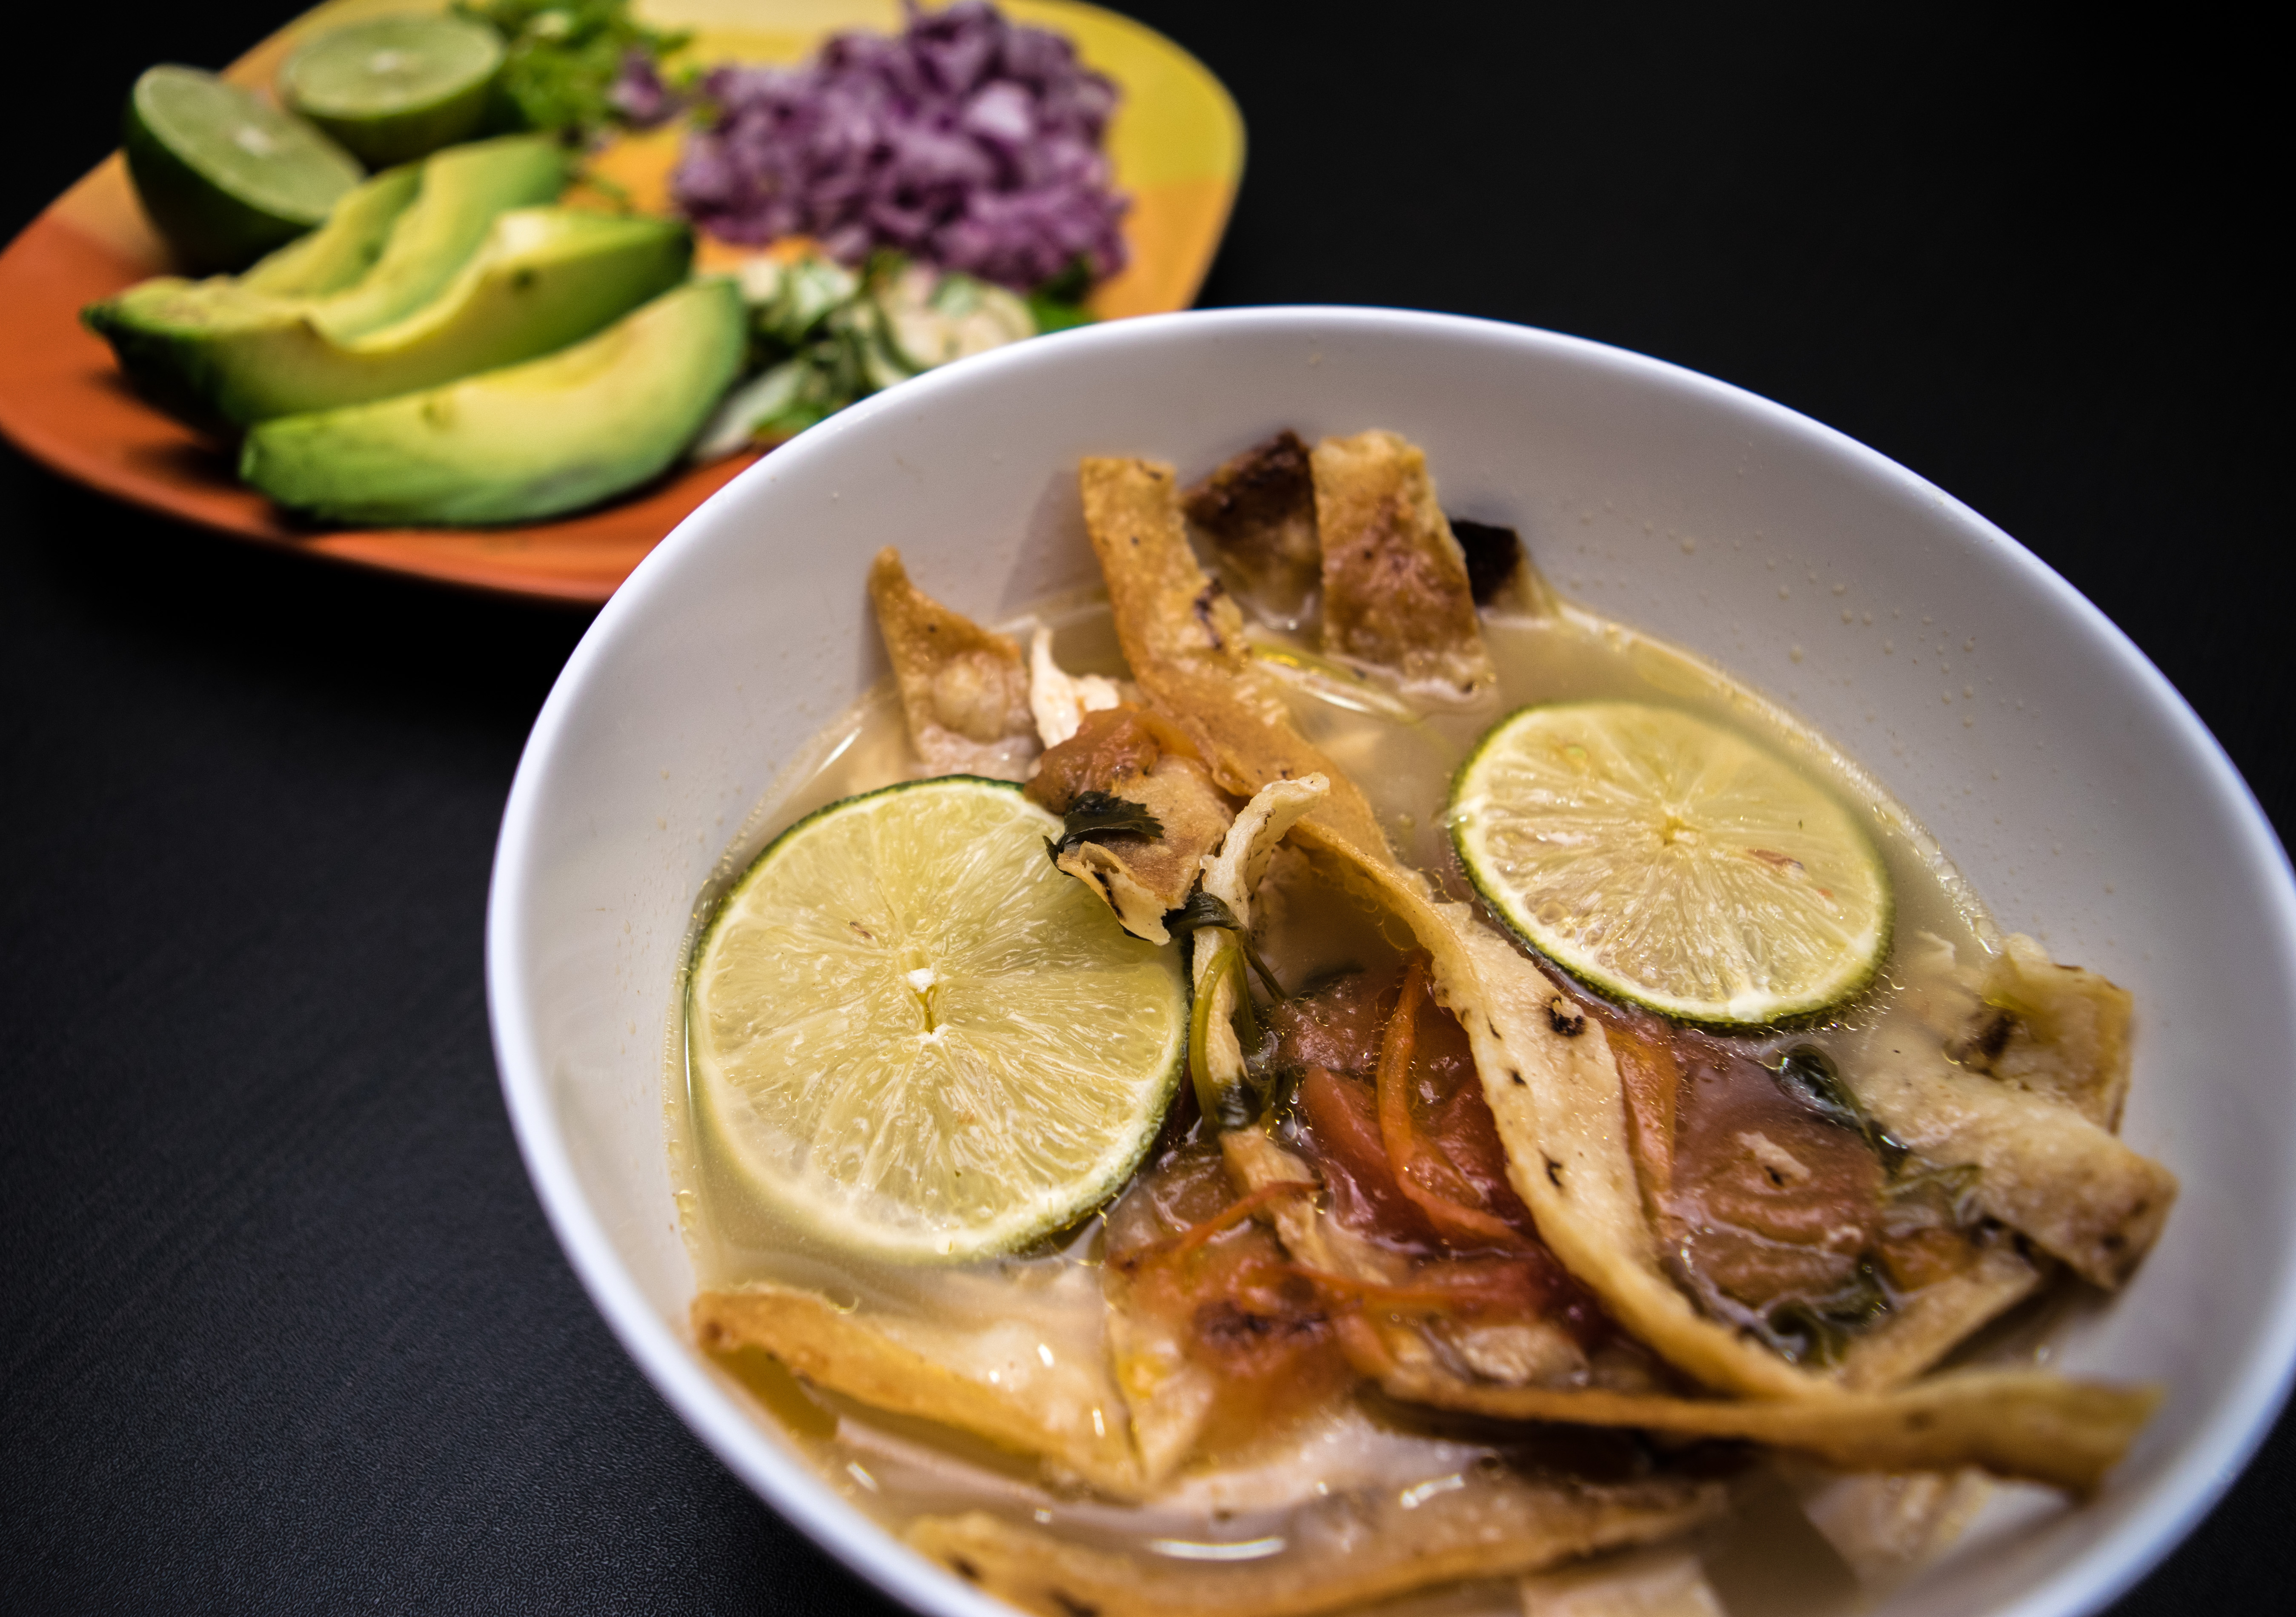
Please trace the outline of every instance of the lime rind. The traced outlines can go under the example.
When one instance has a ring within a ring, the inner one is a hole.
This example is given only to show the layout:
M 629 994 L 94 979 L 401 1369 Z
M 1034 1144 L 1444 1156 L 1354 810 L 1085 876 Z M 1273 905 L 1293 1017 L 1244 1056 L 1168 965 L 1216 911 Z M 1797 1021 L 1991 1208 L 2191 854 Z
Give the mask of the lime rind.
M 193 269 L 234 270 L 325 221 L 334 203 L 364 177 L 358 163 L 313 126 L 264 102 L 251 92 L 200 70 L 165 63 L 145 70 L 132 89 L 123 119 L 122 145 L 135 188 L 153 222 Z
M 1685 1022 L 1726 1030 L 1807 1023 L 1869 988 L 1888 954 L 1895 900 L 1879 851 L 1855 817 L 1822 786 L 1744 735 L 1679 710 L 1616 702 L 1574 702 L 1527 706 L 1491 726 L 1456 773 L 1447 819 L 1462 870 L 1492 914 L 1530 948 L 1598 992 Z M 1558 770 L 1522 764 L 1529 732 L 1576 721 L 1571 744 L 1594 747 L 1570 795 L 1553 791 Z M 1668 757 L 1636 758 L 1604 739 L 1611 731 L 1642 724 L 1655 752 L 1667 751 L 1663 732 L 1685 743 Z M 1696 806 L 1663 834 L 1693 850 L 1659 850 L 1652 802 Z
M 1084 886 L 1052 868 L 1042 844 L 1060 825 L 1007 783 L 954 776 L 890 787 L 827 806 L 783 831 L 728 891 L 701 936 L 687 991 L 692 1094 L 705 1129 L 747 1190 L 803 1232 L 847 1251 L 901 1262 L 953 1262 L 1010 1253 L 1075 1222 L 1116 1194 L 1150 1148 L 1185 1068 L 1188 994 L 1177 951 L 1133 940 Z

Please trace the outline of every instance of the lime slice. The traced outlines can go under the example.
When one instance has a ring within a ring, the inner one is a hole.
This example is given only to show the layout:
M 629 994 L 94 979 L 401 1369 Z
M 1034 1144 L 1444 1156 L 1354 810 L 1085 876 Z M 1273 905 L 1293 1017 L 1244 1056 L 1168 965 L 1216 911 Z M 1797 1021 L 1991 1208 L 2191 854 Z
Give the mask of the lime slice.
M 136 190 L 155 224 L 193 269 L 234 270 L 325 220 L 334 202 L 363 178 L 357 162 L 316 129 L 236 86 L 194 69 L 164 64 L 144 72 L 134 86 L 124 121 L 123 146 Z
M 1054 869 L 1045 846 L 1061 825 L 1007 783 L 954 776 L 894 787 L 834 803 L 783 833 L 739 881 L 702 937 L 691 977 L 687 1026 L 693 1098 L 724 1158 L 758 1198 L 826 1243 L 899 1260 L 958 1260 L 1005 1252 L 1075 1221 L 1119 1189 L 1151 1144 L 1184 1068 L 1189 999 L 1177 950 L 1131 938 L 1086 885 Z
M 1890 882 L 1874 844 L 1851 815 L 1818 784 L 1741 735 L 1676 710 L 1627 702 L 1532 706 L 1505 719 L 1484 736 L 1456 779 L 1448 818 L 1462 866 L 1492 908 L 1535 949 L 1601 990 L 1682 1020 L 1724 1026 L 1761 1025 L 1806 1016 L 1853 996 L 1871 980 L 1888 944 L 1891 915 Z
M 323 33 L 291 56 L 279 73 L 278 87 L 291 107 L 324 129 L 373 167 L 409 161 L 476 134 L 486 112 L 488 90 L 504 54 L 497 32 L 482 23 L 451 15 L 399 15 L 383 17 Z

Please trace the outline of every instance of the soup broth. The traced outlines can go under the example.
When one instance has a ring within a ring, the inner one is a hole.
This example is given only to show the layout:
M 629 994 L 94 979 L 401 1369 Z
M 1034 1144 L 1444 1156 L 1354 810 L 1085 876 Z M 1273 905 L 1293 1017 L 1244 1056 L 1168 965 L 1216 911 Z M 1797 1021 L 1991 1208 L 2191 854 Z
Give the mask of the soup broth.
M 1822 782 L 1857 815 L 1885 861 L 1895 892 L 1894 942 L 1872 988 L 1816 1025 L 1741 1040 L 1766 1060 L 1791 1044 L 1814 1045 L 1845 1066 L 1915 1014 L 1922 960 L 1979 962 L 1996 941 L 1991 921 L 1936 843 L 1857 764 L 1765 698 L 1699 659 L 1567 603 L 1542 614 L 1487 615 L 1482 630 L 1499 674 L 1496 698 L 1457 712 L 1419 708 L 1271 633 L 1256 648 L 1265 668 L 1284 684 L 1296 722 L 1366 793 L 1399 855 L 1450 899 L 1471 899 L 1442 817 L 1455 773 L 1478 737 L 1501 716 L 1528 703 L 1619 698 L 1679 707 L 1745 734 Z M 1184 1472 L 1148 1506 L 1115 1505 L 1046 1485 L 1036 1469 L 977 1443 L 804 1386 L 754 1349 L 726 1359 L 800 1449 L 856 1504 L 896 1529 L 922 1514 L 988 1507 L 1078 1538 L 1184 1561 L 1237 1562 L 1294 1552 L 1321 1531 L 1313 1519 L 1321 1500 L 1369 1485 L 1394 1489 L 1405 1503 L 1463 1487 L 1482 1467 L 1587 1475 L 1649 1464 L 1639 1439 L 1596 1432 L 1554 1437 L 1552 1452 L 1379 1400 L 1350 1399 L 1215 1471 Z M 1104 1214 L 1011 1258 L 955 1268 L 873 1263 L 822 1245 L 746 1194 L 693 1101 L 679 1038 L 669 1077 L 673 1153 L 693 1268 L 704 1288 L 768 1282 L 818 1292 L 898 1341 L 982 1381 L 1085 1410 L 1098 1432 L 1127 1420 L 1103 1347 Z M 1709 1537 L 1708 1572 L 1734 1611 L 1782 1613 L 1851 1609 L 1857 1585 L 1767 1470 L 1756 1468 L 1738 1486 L 1736 1520 Z M 831 727 L 753 814 L 695 911 L 696 934 L 724 891 L 775 836 L 817 808 L 918 773 L 890 684 L 869 694 Z M 1408 944 L 1333 894 L 1276 906 L 1264 940 L 1269 963 L 1287 983 L 1398 961 Z M 1125 674 L 1104 601 L 1070 598 L 1038 608 L 1070 671 Z M 1380 1608 L 1427 1613 L 1520 1610 L 1511 1586 L 1453 1587 Z

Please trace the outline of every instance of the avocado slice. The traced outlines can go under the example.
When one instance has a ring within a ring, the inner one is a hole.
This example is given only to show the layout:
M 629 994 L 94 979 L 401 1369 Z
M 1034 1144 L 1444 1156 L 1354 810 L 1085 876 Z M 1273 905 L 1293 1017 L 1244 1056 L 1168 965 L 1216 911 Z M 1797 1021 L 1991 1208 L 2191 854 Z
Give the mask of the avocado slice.
M 319 327 L 336 341 L 347 341 L 400 320 L 430 301 L 448 285 L 486 241 L 492 220 L 505 210 L 555 201 L 570 177 L 565 150 L 550 135 L 513 135 L 443 149 L 422 162 L 420 192 L 395 225 L 383 251 L 368 275 L 310 313 Z
M 153 402 L 197 425 L 229 427 L 241 421 L 209 398 L 206 380 L 218 365 L 210 355 L 277 326 L 304 322 L 337 341 L 345 341 L 405 318 L 437 298 L 464 269 L 502 211 L 554 200 L 563 188 L 568 173 L 563 151 L 549 137 L 523 135 L 472 144 L 437 153 L 416 168 L 414 192 L 392 218 L 367 271 L 337 289 L 324 286 L 332 274 L 301 256 L 348 254 L 392 189 L 366 196 L 334 245 L 306 245 L 335 231 L 336 218 L 239 278 L 153 278 L 83 310 L 83 322 L 111 343 L 129 380 Z M 344 203 L 391 176 L 381 176 L 345 197 Z
M 393 396 L 533 357 L 584 337 L 685 278 L 692 258 L 692 233 L 680 222 L 551 207 L 512 209 L 495 218 L 485 244 L 437 300 L 398 322 L 347 341 L 333 340 L 315 313 L 292 312 L 224 329 L 211 317 L 226 298 L 200 286 L 187 287 L 176 301 L 152 295 L 138 307 L 144 329 L 116 347 L 132 370 L 167 370 L 213 415 L 235 426 Z M 163 341 L 172 346 L 156 365 L 142 347 Z
M 365 277 L 380 259 L 396 223 L 417 194 L 422 176 L 419 166 L 410 165 L 387 170 L 368 179 L 339 199 L 324 225 L 265 257 L 238 277 L 241 286 L 273 296 L 316 298 L 343 291 Z
M 738 372 L 746 347 L 746 309 L 733 281 L 716 278 L 686 283 L 582 342 L 540 359 L 399 398 L 265 422 L 248 432 L 239 475 L 281 504 L 326 521 L 373 524 L 437 525 L 509 522 L 548 516 L 582 507 L 644 482 L 666 468 L 697 432 Z

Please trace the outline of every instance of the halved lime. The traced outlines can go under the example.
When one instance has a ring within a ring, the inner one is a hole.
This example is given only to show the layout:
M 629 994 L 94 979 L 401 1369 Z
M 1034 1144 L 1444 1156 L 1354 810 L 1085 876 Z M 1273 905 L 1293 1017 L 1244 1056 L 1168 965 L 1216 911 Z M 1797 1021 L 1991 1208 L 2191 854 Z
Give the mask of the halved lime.
M 277 83 L 286 103 L 373 167 L 405 162 L 475 135 L 485 115 L 489 87 L 504 55 L 496 30 L 480 22 L 453 15 L 397 15 L 379 18 L 325 32 L 299 49 L 282 68 Z
M 1184 1068 L 1189 997 L 1177 949 L 1133 939 L 1086 885 L 1054 868 L 1044 845 L 1061 825 L 1009 784 L 955 776 L 889 788 L 831 805 L 781 834 L 727 895 L 698 948 L 690 983 L 687 1026 L 693 1099 L 723 1157 L 759 1199 L 827 1244 L 899 1260 L 958 1260 L 1004 1252 L 1075 1221 L 1119 1189 L 1151 1144 Z
M 334 202 L 364 177 L 358 163 L 313 127 L 214 75 L 187 67 L 164 65 L 147 70 L 135 84 L 124 119 L 123 144 L 131 176 L 152 219 L 193 269 L 234 270 L 325 220 Z
M 1461 865 L 1492 909 L 1533 948 L 1598 989 L 1682 1020 L 1726 1026 L 1762 1025 L 1806 1016 L 1850 997 L 1870 981 L 1889 943 L 1892 894 L 1880 855 L 1856 818 L 1818 784 L 1743 735 L 1678 710 L 1621 701 L 1528 707 L 1493 726 L 1457 775 L 1448 817 Z

